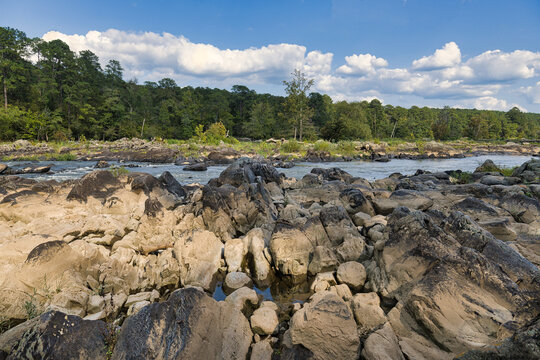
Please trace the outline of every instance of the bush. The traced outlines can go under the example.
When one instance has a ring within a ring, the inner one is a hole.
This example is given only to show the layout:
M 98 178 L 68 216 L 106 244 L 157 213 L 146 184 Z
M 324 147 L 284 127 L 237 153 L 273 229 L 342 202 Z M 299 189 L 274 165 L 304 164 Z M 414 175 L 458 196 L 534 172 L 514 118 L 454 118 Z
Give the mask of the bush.
M 330 152 L 333 146 L 331 143 L 323 140 L 319 140 L 315 142 L 314 146 L 314 150 L 319 151 L 321 151 Z
M 284 153 L 292 153 L 301 151 L 303 148 L 303 144 L 295 140 L 288 140 L 281 144 L 280 150 Z
M 355 143 L 352 141 L 339 141 L 337 145 L 338 152 L 343 155 L 351 155 L 355 153 L 356 149 Z

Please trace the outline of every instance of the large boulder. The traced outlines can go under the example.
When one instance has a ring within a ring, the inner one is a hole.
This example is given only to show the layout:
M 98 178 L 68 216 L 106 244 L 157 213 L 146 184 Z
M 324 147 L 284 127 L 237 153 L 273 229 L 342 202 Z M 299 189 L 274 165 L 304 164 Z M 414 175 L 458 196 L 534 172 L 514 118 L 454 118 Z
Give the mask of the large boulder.
M 103 321 L 84 320 L 77 316 L 69 315 L 56 311 L 48 311 L 35 320 L 31 320 L 29 324 L 22 324 L 0 335 L 0 357 L 4 351 L 5 359 L 74 359 L 86 359 L 90 360 L 97 359 L 106 359 L 107 353 L 114 345 L 111 340 L 114 336 Z M 24 333 L 18 330 L 22 328 Z
M 287 347 L 302 346 L 312 353 L 314 359 L 354 359 L 358 357 L 359 344 L 359 338 L 357 334 L 355 321 L 352 312 L 344 301 L 334 293 L 325 291 L 315 294 L 305 306 L 295 313 L 291 320 L 289 329 L 284 337 L 289 338 L 285 340 Z
M 94 197 L 100 199 L 104 199 L 108 197 L 116 190 L 120 188 L 121 184 L 119 180 L 110 172 L 106 170 L 97 170 L 83 176 L 80 180 L 78 180 L 75 184 L 67 196 L 67 200 L 76 200 L 86 202 L 89 197 Z
M 166 302 L 152 304 L 143 308 L 136 314 L 126 319 L 119 334 L 112 359 L 232 359 L 245 359 L 249 350 L 252 336 L 248 321 L 242 313 L 227 302 L 218 302 L 211 298 L 202 291 L 195 288 L 187 288 L 173 292 Z
M 494 238 L 462 214 L 456 213 L 441 227 L 427 214 L 398 207 L 389 219 L 387 230 L 390 237 L 377 261 L 382 274 L 370 273 L 370 281 L 381 294 L 385 303 L 397 303 L 388 314 L 392 326 L 402 341 L 414 344 L 430 344 L 425 347 L 446 353 L 457 354 L 472 348 L 480 348 L 494 344 L 497 340 L 497 331 L 502 326 L 513 322 L 522 323 L 535 317 L 540 312 L 540 305 L 537 300 L 539 294 L 538 269 L 512 250 L 501 241 Z M 423 329 L 421 335 L 413 329 Z
M 300 282 L 306 278 L 308 271 L 309 260 L 314 248 L 312 243 L 300 229 L 287 222 L 279 221 L 276 225 L 270 241 L 270 251 L 275 265 L 277 269 L 281 274 L 290 276 L 296 282 Z

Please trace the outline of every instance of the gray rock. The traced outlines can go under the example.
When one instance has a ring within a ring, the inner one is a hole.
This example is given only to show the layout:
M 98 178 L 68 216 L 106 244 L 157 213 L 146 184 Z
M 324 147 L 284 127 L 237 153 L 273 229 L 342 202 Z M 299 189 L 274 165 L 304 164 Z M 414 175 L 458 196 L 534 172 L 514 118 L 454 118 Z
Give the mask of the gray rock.
M 344 284 L 348 285 L 351 289 L 356 290 L 360 290 L 363 286 L 366 280 L 366 271 L 363 265 L 355 261 L 350 261 L 340 265 L 337 270 L 337 274 L 336 274 L 338 282 Z
M 187 288 L 174 291 L 166 302 L 152 304 L 145 307 L 136 314 L 126 319 L 119 334 L 112 359 L 140 359 L 145 358 L 176 359 L 180 358 L 191 359 L 237 359 L 246 357 L 250 346 L 252 335 L 249 323 L 242 313 L 227 302 L 218 302 L 211 298 L 202 291 L 195 288 Z
M 226 294 L 229 294 L 238 289 L 242 287 L 252 287 L 253 283 L 249 276 L 242 272 L 231 272 L 226 275 L 223 285 L 223 288 Z

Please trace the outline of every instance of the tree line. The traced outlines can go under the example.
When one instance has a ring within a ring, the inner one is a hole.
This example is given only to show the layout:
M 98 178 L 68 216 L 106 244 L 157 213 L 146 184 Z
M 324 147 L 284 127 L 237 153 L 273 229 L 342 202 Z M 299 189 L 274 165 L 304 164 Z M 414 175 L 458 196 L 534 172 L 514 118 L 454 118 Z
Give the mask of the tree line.
M 62 40 L 44 41 L 38 38 L 30 39 L 20 30 L 0 26 L 0 79 L 2 90 L 3 105 L 0 111 L 0 140 L 30 139 L 52 141 L 87 139 L 112 140 L 124 137 L 190 139 L 214 123 L 222 123 L 230 135 L 239 138 L 262 139 L 273 137 L 338 140 L 371 139 L 425 139 L 450 140 L 462 138 L 485 139 L 540 138 L 540 114 L 526 113 L 514 108 L 506 112 L 469 109 L 416 107 L 407 108 L 383 104 L 378 100 L 356 102 L 334 101 L 327 95 L 310 91 L 313 81 L 297 70 L 284 82 L 286 97 L 258 93 L 242 85 L 236 85 L 230 90 L 185 86 L 179 86 L 173 79 L 165 78 L 157 82 L 147 81 L 140 85 L 136 79 L 124 80 L 122 64 L 112 59 L 102 68 L 98 56 L 88 50 L 75 53 Z

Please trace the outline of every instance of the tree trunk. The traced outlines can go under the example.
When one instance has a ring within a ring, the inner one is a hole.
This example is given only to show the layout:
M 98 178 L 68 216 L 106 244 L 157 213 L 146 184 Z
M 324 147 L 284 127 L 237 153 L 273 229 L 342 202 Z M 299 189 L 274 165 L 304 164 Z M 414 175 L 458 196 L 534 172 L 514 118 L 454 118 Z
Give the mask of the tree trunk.
M 4 106 L 6 110 L 8 106 L 7 88 L 7 85 L 5 79 L 5 75 L 2 79 L 3 86 L 4 100 Z
M 303 119 L 301 116 L 299 126 L 299 140 L 301 143 L 303 136 Z
M 296 140 L 297 136 L 297 129 L 295 125 L 294 130 L 294 140 Z
M 141 131 L 141 138 L 143 138 L 143 134 L 145 122 L 145 118 L 143 118 L 143 121 Z

